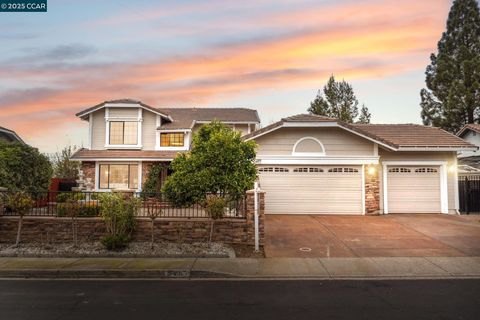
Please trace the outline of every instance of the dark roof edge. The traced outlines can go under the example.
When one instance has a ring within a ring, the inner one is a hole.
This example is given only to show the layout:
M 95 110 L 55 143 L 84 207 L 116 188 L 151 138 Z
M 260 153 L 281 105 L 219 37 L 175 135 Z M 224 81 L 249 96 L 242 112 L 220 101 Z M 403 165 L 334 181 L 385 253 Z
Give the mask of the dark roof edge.
M 0 131 L 11 135 L 20 142 L 24 144 L 26 144 L 20 136 L 14 131 L 10 129 L 3 127 L 0 126 Z

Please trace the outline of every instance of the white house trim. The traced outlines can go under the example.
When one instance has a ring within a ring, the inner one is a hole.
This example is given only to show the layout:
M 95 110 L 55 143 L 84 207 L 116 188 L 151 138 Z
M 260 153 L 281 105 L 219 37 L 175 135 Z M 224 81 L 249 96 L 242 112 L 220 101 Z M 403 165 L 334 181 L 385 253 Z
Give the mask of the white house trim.
M 72 157 L 71 160 L 80 161 L 85 161 L 87 162 L 92 161 L 96 161 L 115 162 L 115 163 L 119 162 L 146 161 L 163 161 L 167 162 L 169 161 L 173 161 L 173 158 L 78 158 Z
M 137 117 L 111 117 L 109 107 L 105 107 L 105 124 L 106 130 L 105 149 L 133 149 L 137 150 L 142 149 L 142 133 L 143 113 L 143 109 L 139 107 L 137 113 Z M 114 145 L 110 144 L 110 138 L 109 134 L 110 130 L 110 121 L 124 121 L 137 122 L 137 145 Z
M 365 195 L 366 192 L 365 187 L 365 166 L 366 165 L 362 164 L 361 171 L 362 195 L 362 215 L 365 215 L 366 213 Z
M 292 156 L 310 157 L 321 156 L 325 156 L 325 150 L 324 146 L 319 139 L 315 138 L 316 137 L 306 136 L 308 137 L 299 138 L 301 139 L 297 140 L 293 147 L 292 152 Z M 322 152 L 296 152 L 296 148 L 302 141 L 306 141 L 304 140 L 312 140 L 319 144 L 322 150 Z
M 388 191 L 387 184 L 388 166 L 440 166 L 440 181 L 441 203 L 441 213 L 448 214 L 448 182 L 447 161 L 433 161 L 429 160 L 423 161 L 407 161 L 383 161 L 383 171 L 382 169 L 383 177 L 383 190 L 384 214 L 389 214 L 388 205 Z
M 100 179 L 100 175 L 99 168 L 100 164 L 137 164 L 138 170 L 137 172 L 138 176 L 138 188 L 136 189 L 130 189 L 128 190 L 133 190 L 137 192 L 141 192 L 142 190 L 142 160 L 138 160 L 122 159 L 118 161 L 115 161 L 111 159 L 98 159 L 100 160 L 95 160 L 95 191 L 104 192 L 109 192 L 113 190 L 111 189 L 100 189 L 99 185 Z M 90 159 L 87 161 L 92 161 L 95 159 Z
M 351 133 L 373 142 L 378 144 L 390 150 L 397 151 L 398 149 L 377 140 L 369 137 L 358 132 L 350 129 L 344 126 L 340 125 L 336 122 L 332 122 L 285 122 L 278 126 L 266 131 L 245 139 L 247 141 L 254 139 L 284 127 L 293 127 L 291 128 L 298 127 L 334 127 L 343 129 Z
M 256 164 L 275 165 L 293 165 L 300 164 L 305 165 L 309 164 L 314 165 L 351 165 L 378 164 L 378 157 L 361 158 L 349 157 L 338 157 L 300 158 L 296 157 L 284 156 L 273 157 L 271 156 L 267 157 L 257 156 Z
M 388 189 L 387 182 L 388 184 L 387 177 L 387 164 L 383 163 L 382 168 L 382 173 L 383 197 L 383 214 L 387 214 L 389 213 L 388 206 Z
M 460 206 L 459 201 L 459 184 L 457 183 L 458 181 L 458 164 L 457 157 L 455 157 L 453 166 L 454 172 L 454 179 L 456 183 L 455 182 L 454 192 L 455 204 L 454 202 L 456 212 L 459 213 Z
M 147 108 L 141 104 L 139 103 L 105 103 L 100 105 L 96 108 L 83 112 L 77 114 L 78 117 L 83 117 L 87 115 L 95 112 L 103 108 L 113 107 L 116 108 L 140 108 L 154 113 L 172 121 L 172 118 L 168 115 L 155 110 L 152 108 Z
M 156 144 L 155 149 L 155 150 L 162 151 L 184 151 L 189 150 L 190 146 L 191 134 L 191 130 L 157 130 L 156 136 L 157 135 L 158 136 L 157 141 L 158 139 L 158 144 Z M 160 144 L 160 134 L 163 133 L 171 133 L 178 132 L 183 132 L 184 134 L 184 146 L 178 147 L 162 147 Z
M 88 141 L 88 148 L 91 149 L 93 145 L 93 115 L 91 112 L 89 115 L 89 124 Z

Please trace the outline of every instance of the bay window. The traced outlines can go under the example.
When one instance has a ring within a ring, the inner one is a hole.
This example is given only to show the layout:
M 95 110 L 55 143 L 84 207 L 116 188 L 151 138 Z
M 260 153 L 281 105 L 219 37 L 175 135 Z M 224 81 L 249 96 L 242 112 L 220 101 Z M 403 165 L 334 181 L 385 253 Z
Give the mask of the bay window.
M 136 145 L 138 142 L 138 122 L 134 121 L 110 121 L 109 124 L 110 125 L 109 132 L 109 145 Z
M 138 164 L 99 164 L 99 189 L 138 189 Z

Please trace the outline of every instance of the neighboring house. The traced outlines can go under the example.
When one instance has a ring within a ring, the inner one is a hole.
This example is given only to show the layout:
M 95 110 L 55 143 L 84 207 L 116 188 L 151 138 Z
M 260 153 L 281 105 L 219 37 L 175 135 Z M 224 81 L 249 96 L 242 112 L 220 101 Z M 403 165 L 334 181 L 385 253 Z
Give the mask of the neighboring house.
M 14 142 L 18 142 L 24 144 L 25 142 L 12 130 L 2 127 L 0 127 L 0 141 Z
M 475 151 L 477 147 L 439 128 L 410 124 L 348 124 L 333 118 L 303 114 L 287 118 L 244 136 L 244 140 L 255 140 L 259 146 L 257 154 L 260 188 L 266 192 L 265 201 L 265 213 L 270 214 L 338 214 L 399 213 L 454 213 L 458 211 L 457 158 L 457 151 Z
M 462 151 L 458 156 L 458 162 L 462 173 L 470 173 L 468 172 L 477 173 L 480 171 L 480 150 L 475 150 Z M 457 134 L 457 136 L 474 145 L 480 148 L 480 124 L 466 124 Z
M 138 101 L 127 99 L 104 102 L 77 113 L 77 117 L 89 122 L 89 134 L 88 147 L 79 150 L 72 155 L 72 160 L 78 160 L 82 162 L 82 169 L 86 178 L 90 178 L 94 185 L 94 190 L 105 191 L 116 189 L 141 191 L 144 182 L 153 163 L 170 163 L 179 152 L 189 151 L 193 133 L 202 125 L 216 119 L 224 123 L 243 134 L 248 134 L 257 129 L 259 122 L 258 113 L 254 110 L 243 108 L 155 108 Z M 160 178 L 164 181 L 167 176 L 166 168 Z

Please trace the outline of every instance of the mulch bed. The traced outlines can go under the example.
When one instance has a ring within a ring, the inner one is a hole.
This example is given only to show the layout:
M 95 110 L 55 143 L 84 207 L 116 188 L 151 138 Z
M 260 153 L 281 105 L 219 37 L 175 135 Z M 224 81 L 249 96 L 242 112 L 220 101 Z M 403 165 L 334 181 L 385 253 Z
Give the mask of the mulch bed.
M 99 242 L 93 242 L 89 243 L 80 243 L 76 248 L 71 244 L 62 244 L 29 243 L 21 244 L 17 247 L 11 244 L 0 244 L 0 256 L 7 257 L 106 257 L 146 257 L 169 258 L 204 257 L 235 258 L 235 252 L 231 246 L 221 243 L 183 243 L 161 242 L 154 243 L 153 249 L 149 242 L 131 242 L 126 249 L 115 251 L 109 251 Z

